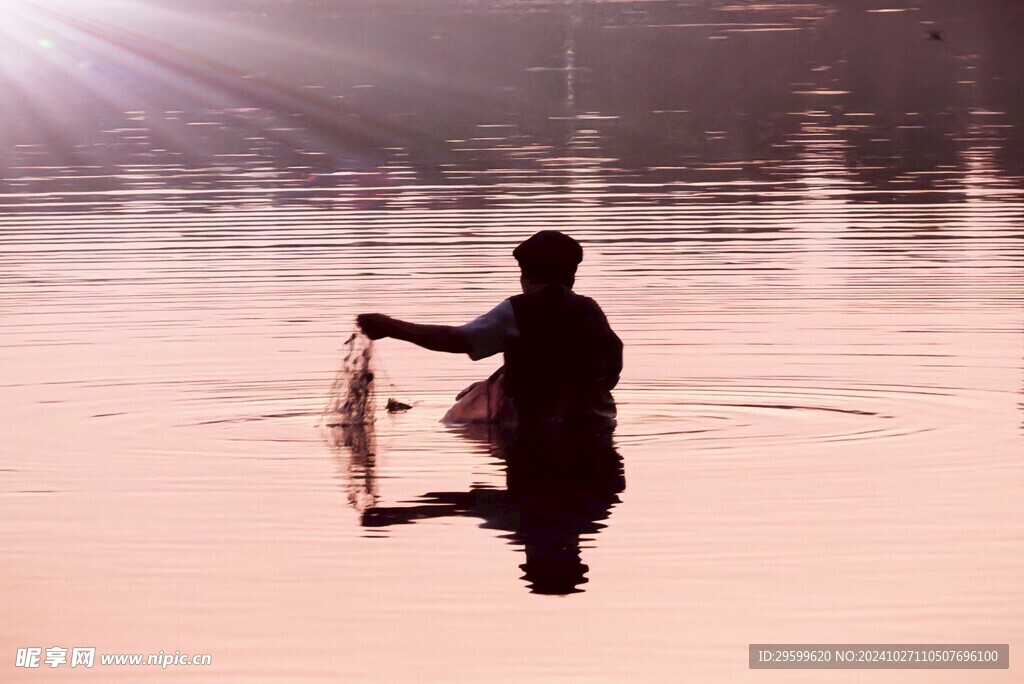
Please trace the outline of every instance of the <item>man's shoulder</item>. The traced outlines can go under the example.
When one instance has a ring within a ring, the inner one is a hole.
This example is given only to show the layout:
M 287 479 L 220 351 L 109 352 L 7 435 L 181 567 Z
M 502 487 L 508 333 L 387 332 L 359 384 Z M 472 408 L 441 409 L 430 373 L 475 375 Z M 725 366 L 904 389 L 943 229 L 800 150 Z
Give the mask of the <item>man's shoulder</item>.
M 485 358 L 504 350 L 509 340 L 519 335 L 516 323 L 516 316 L 510 299 L 505 299 L 489 311 L 457 329 L 469 343 L 471 349 L 469 355 L 474 360 Z
M 561 302 L 578 306 L 582 305 L 600 308 L 595 300 L 577 292 L 568 287 L 562 286 L 550 285 L 538 290 L 527 293 L 523 293 L 511 296 L 508 300 L 514 305 L 527 302 L 539 302 L 548 301 Z
M 566 287 L 549 287 L 541 290 L 512 296 L 508 300 L 518 320 L 532 319 L 538 316 L 544 318 L 568 316 L 568 320 L 600 321 L 606 323 L 607 319 L 601 307 L 594 299 L 578 293 Z

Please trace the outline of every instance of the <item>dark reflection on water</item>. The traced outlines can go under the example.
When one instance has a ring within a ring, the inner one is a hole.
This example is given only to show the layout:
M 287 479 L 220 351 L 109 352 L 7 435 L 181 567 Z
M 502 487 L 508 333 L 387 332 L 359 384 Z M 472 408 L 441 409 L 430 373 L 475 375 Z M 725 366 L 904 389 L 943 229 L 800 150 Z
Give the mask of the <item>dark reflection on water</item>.
M 107 203 L 153 200 L 165 203 L 261 202 L 270 190 L 275 200 L 357 205 L 480 206 L 569 190 L 604 203 L 635 201 L 647 192 L 667 201 L 763 201 L 774 196 L 852 195 L 868 200 L 948 201 L 971 195 L 979 169 L 989 170 L 988 190 L 1019 190 L 1024 144 L 1020 128 L 1024 106 L 1015 73 L 1024 56 L 1017 29 L 1024 21 L 1024 5 L 996 0 L 915 2 L 834 0 L 793 4 L 643 2 L 428 2 L 415 5 L 359 2 L 193 3 L 153 0 L 128 7 L 101 0 L 76 4 L 11 5 L 1 16 L 11 39 L 0 50 L 8 58 L 0 78 L 6 96 L 0 104 L 0 190 L 8 210 L 33 201 L 25 193 L 73 204 L 85 193 L 108 193 Z M 408 187 L 420 186 L 425 196 L 409 196 Z
M 411 506 L 371 506 L 362 511 L 362 525 L 373 528 L 414 523 L 421 520 L 458 516 L 482 519 L 482 528 L 508 532 L 507 540 L 525 551 L 526 560 L 520 567 L 524 573 L 523 578 L 532 593 L 562 595 L 581 592 L 589 568 L 581 559 L 581 546 L 602 529 L 625 486 L 622 458 L 615 449 L 610 435 L 590 436 L 556 444 L 521 436 L 514 440 L 501 439 L 485 431 L 465 430 L 460 433 L 469 439 L 486 441 L 493 456 L 504 464 L 507 488 L 499 489 L 484 485 L 473 485 L 468 491 L 428 492 L 417 498 Z

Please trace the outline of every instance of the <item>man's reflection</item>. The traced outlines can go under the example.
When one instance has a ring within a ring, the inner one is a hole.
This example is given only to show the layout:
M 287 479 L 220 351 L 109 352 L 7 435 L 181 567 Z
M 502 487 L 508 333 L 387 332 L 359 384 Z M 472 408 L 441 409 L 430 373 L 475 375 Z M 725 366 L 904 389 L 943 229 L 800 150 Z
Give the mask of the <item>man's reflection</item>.
M 466 427 L 460 433 L 471 439 L 486 439 L 493 455 L 503 461 L 506 473 L 506 489 L 475 485 L 465 492 L 429 492 L 418 498 L 415 506 L 371 506 L 362 511 L 362 525 L 369 527 L 382 527 L 450 516 L 474 517 L 483 520 L 481 527 L 509 532 L 508 539 L 525 549 L 526 562 L 520 566 L 524 573 L 523 577 L 532 593 L 561 595 L 581 592 L 589 567 L 582 562 L 580 543 L 601 530 L 625 487 L 622 459 L 615 449 L 609 434 L 570 438 L 564 436 L 556 438 L 519 435 L 512 440 L 489 436 L 486 426 Z

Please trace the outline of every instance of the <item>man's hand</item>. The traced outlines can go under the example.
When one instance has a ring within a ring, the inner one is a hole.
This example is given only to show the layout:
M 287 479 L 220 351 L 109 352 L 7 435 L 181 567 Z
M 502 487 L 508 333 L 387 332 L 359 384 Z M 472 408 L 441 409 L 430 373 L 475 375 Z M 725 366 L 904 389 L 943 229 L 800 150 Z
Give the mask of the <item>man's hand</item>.
M 373 313 L 359 315 L 356 320 L 357 324 L 360 328 L 371 340 L 375 340 L 390 336 L 390 331 L 392 319 L 382 314 Z

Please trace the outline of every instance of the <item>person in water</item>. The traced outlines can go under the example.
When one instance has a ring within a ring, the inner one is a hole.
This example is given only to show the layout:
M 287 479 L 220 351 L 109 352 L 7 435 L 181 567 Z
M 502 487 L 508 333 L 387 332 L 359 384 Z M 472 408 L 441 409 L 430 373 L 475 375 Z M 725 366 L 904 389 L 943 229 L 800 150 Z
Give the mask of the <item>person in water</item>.
M 463 326 L 424 325 L 403 321 L 376 313 L 359 315 L 356 322 L 370 339 L 392 337 L 435 351 L 467 354 L 475 361 L 503 352 L 505 364 L 486 381 L 475 383 L 461 393 L 443 421 L 451 423 L 489 422 L 517 429 L 534 428 L 589 433 L 609 432 L 615 428 L 616 408 L 610 391 L 617 385 L 622 367 L 622 345 L 596 301 L 573 292 L 577 268 L 584 256 L 580 243 L 563 233 L 547 229 L 530 237 L 512 251 L 521 271 L 522 294 L 509 297 L 488 312 Z

